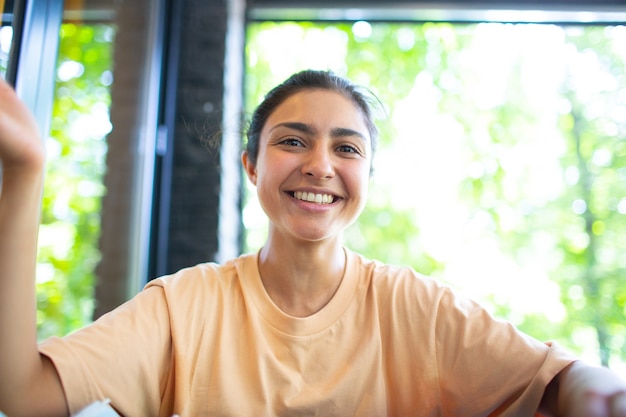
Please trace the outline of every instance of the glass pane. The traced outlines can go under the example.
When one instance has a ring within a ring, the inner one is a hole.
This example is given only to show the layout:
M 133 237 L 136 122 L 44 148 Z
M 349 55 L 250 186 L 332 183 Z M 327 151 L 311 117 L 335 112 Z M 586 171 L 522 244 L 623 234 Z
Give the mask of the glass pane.
M 148 72 L 152 70 L 146 63 L 150 58 L 150 53 L 137 54 L 131 51 L 146 51 L 153 28 L 149 21 L 153 13 L 145 13 L 157 2 L 102 0 L 97 2 L 65 2 L 64 18 L 60 29 L 58 55 L 55 71 L 56 82 L 50 132 L 47 140 L 47 169 L 40 230 L 37 284 L 39 338 L 43 339 L 52 335 L 64 335 L 91 322 L 97 306 L 101 314 L 129 298 L 130 262 L 132 255 L 129 245 L 133 231 L 134 193 L 142 155 L 137 149 L 146 128 L 143 100 L 153 98 L 143 90 Z
M 0 76 L 4 78 L 6 75 L 9 59 L 13 34 L 13 29 L 12 25 L 13 21 L 13 1 L 0 0 L 0 12 L 2 12 L 0 26 Z
M 44 337 L 54 334 L 64 334 L 91 321 L 93 307 L 93 291 L 95 280 L 95 267 L 100 257 L 98 246 L 101 200 L 104 193 L 103 176 L 105 170 L 106 138 L 111 129 L 109 109 L 111 103 L 110 88 L 112 82 L 111 59 L 115 29 L 111 22 L 98 23 L 74 21 L 62 23 L 56 73 L 56 83 L 50 134 L 47 140 L 47 172 L 43 200 L 38 269 L 38 287 L 40 336 Z

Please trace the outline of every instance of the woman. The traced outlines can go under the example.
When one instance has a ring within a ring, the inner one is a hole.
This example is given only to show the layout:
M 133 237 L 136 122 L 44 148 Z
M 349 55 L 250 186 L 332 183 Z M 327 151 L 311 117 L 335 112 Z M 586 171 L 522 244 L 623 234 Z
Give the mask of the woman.
M 107 398 L 121 415 L 132 416 L 328 415 L 333 416 L 533 415 L 538 409 L 547 415 L 588 416 L 626 416 L 626 383 L 607 369 L 587 366 L 554 346 L 542 344 L 490 316 L 476 304 L 452 293 L 449 289 L 406 268 L 393 267 L 368 260 L 342 246 L 342 233 L 364 208 L 377 133 L 365 95 L 346 80 L 327 72 L 305 71 L 294 75 L 270 92 L 253 116 L 241 162 L 270 221 L 268 239 L 258 254 L 246 254 L 223 265 L 202 264 L 153 281 L 133 299 L 86 328 L 62 339 L 54 338 L 36 346 L 33 277 L 44 156 L 33 120 L 8 86 L 0 85 L 0 157 L 5 170 L 0 206 L 0 373 L 4 382 L 0 390 L 0 409 L 10 416 L 69 415 L 96 400 Z

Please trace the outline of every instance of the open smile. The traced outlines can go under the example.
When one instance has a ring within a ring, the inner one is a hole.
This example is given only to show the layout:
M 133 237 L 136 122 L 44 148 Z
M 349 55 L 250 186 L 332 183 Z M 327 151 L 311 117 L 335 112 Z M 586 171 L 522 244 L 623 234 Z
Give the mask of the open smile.
M 338 199 L 337 197 L 330 194 L 320 194 L 316 193 L 299 191 L 289 192 L 292 197 L 298 200 L 320 204 L 331 204 Z

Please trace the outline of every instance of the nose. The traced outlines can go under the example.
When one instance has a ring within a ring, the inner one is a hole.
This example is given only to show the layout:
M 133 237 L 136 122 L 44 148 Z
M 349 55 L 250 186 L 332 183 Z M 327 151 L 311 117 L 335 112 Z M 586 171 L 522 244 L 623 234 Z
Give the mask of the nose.
M 333 165 L 331 151 L 322 147 L 315 147 L 309 151 L 305 162 L 302 167 L 302 174 L 318 179 L 329 179 L 333 177 L 335 173 Z

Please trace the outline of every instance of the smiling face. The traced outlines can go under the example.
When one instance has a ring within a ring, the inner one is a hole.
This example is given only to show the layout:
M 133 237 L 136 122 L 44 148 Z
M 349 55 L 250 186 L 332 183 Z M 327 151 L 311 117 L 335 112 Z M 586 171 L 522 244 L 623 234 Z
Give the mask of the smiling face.
M 361 110 L 349 99 L 333 90 L 312 89 L 301 91 L 291 96 L 278 106 L 266 121 L 261 134 L 256 164 L 252 163 L 245 151 L 242 159 L 249 178 L 256 187 L 260 203 L 270 220 L 270 237 L 281 236 L 298 240 L 315 241 L 341 236 L 342 231 L 356 219 L 364 207 L 367 197 L 371 159 L 371 143 L 366 123 Z

